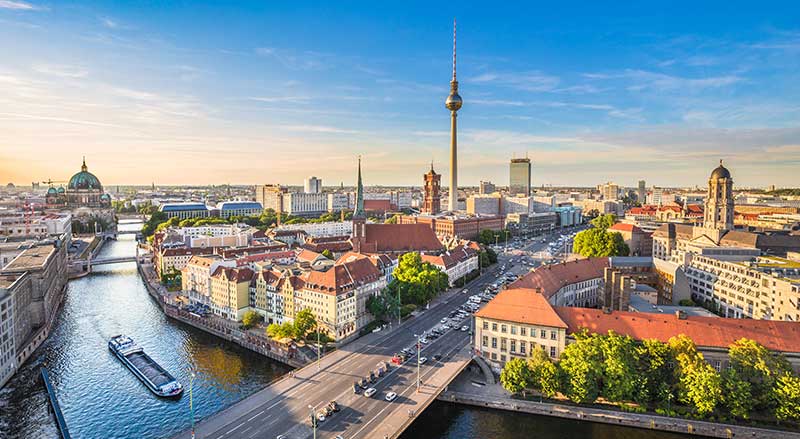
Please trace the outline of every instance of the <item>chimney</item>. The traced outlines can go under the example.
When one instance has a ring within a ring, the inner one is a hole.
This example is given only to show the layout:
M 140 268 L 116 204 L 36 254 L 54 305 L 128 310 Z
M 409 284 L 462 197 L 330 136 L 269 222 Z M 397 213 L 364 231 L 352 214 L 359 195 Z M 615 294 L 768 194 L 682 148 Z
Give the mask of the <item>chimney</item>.
M 687 316 L 686 312 L 682 310 L 678 310 L 675 312 L 677 320 L 686 320 Z

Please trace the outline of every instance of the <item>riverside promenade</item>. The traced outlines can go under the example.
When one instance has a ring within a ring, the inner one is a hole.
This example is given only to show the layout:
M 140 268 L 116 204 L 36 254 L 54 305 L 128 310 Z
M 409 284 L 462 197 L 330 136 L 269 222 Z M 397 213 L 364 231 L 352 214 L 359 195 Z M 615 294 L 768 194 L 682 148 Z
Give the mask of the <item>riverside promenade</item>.
M 141 261 L 146 258 L 141 258 L 137 261 L 137 269 L 150 295 L 159 305 L 164 313 L 169 317 L 206 332 L 239 345 L 247 349 L 295 368 L 302 367 L 312 361 L 299 350 L 289 345 L 278 343 L 266 336 L 263 328 L 244 330 L 240 328 L 238 323 L 213 316 L 201 317 L 182 310 L 176 302 L 174 293 L 170 293 L 160 284 L 151 264 Z
M 704 437 L 727 438 L 790 439 L 800 439 L 800 433 L 781 430 L 776 430 L 661 416 L 657 415 L 634 413 L 565 404 L 524 400 L 514 398 L 498 384 L 484 384 L 480 378 L 468 370 L 463 372 L 439 395 L 438 400 L 445 402 L 456 403 L 479 407 L 527 413 L 544 416 L 550 416 L 575 420 L 609 424 L 644 429 L 665 431 Z

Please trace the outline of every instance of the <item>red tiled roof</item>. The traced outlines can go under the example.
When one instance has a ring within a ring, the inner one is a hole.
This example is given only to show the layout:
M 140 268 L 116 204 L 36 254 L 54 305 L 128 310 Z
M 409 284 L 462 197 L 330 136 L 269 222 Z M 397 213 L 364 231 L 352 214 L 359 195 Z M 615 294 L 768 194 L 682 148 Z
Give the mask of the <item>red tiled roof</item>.
M 208 255 L 213 254 L 214 248 L 208 247 L 203 248 L 172 248 L 164 249 L 160 252 L 162 257 L 174 256 L 197 255 Z
M 392 209 L 390 200 L 374 199 L 364 200 L 363 204 L 364 210 L 369 211 L 387 211 Z
M 221 266 L 219 266 L 214 272 L 211 277 L 216 278 L 223 278 L 223 276 L 229 280 L 234 280 L 238 283 L 245 282 L 245 281 L 249 282 L 252 278 L 255 273 L 250 269 L 245 267 L 237 268 L 232 268 Z
M 334 266 L 326 271 L 309 270 L 300 275 L 304 284 L 303 288 L 330 294 L 336 294 L 348 291 L 353 287 L 376 280 L 382 277 L 380 272 L 367 256 L 352 253 L 348 258 L 341 258 L 337 260 Z
M 448 269 L 476 255 L 478 253 L 472 248 L 459 245 L 453 249 L 440 255 L 436 256 L 423 254 L 420 258 L 424 261 Z
M 438 251 L 442 250 L 443 246 L 435 234 L 432 228 L 427 224 L 366 224 L 366 238 L 367 246 L 373 252 Z
M 605 257 L 581 259 L 562 263 L 541 266 L 509 285 L 509 288 L 526 288 L 538 290 L 548 299 L 562 288 L 568 285 L 593 279 L 603 277 L 604 269 L 609 266 L 609 258 Z
M 297 260 L 307 262 L 312 262 L 320 258 L 324 258 L 324 256 L 319 253 L 310 250 L 304 249 L 299 252 L 297 256 Z
M 636 233 L 640 233 L 642 230 L 638 227 L 632 224 L 624 223 L 617 223 L 608 229 L 611 230 L 622 231 Z
M 563 328 L 567 328 L 567 324 L 563 321 L 548 302 L 546 298 L 533 289 L 521 288 L 511 288 L 502 291 L 484 307 L 475 314 L 476 317 L 531 324 Z
M 771 350 L 782 352 L 800 352 L 800 323 L 784 321 L 718 318 L 712 317 L 688 316 L 684 319 L 679 319 L 673 315 L 615 311 L 609 314 L 596 309 L 565 307 L 554 307 L 555 311 L 568 326 L 568 333 L 579 332 L 583 327 L 594 333 L 604 334 L 611 330 L 622 335 L 628 335 L 637 340 L 652 339 L 667 342 L 669 338 L 683 333 L 693 340 L 697 346 L 725 349 L 738 339 L 745 338 L 754 340 Z

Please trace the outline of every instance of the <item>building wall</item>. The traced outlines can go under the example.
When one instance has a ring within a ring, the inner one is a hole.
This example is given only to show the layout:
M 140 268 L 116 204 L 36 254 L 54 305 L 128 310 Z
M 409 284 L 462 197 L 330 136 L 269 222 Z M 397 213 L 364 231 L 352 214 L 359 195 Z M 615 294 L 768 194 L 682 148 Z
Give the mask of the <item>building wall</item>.
M 13 295 L 0 289 L 0 387 L 1 389 L 17 370 L 16 353 L 14 330 L 15 317 Z
M 566 333 L 565 329 L 539 325 L 532 325 L 516 322 L 509 322 L 500 320 L 475 317 L 475 351 L 496 368 L 501 368 L 510 358 L 526 358 L 530 356 L 533 349 L 543 349 L 552 359 L 557 359 L 564 349 Z
M 328 198 L 326 194 L 316 193 L 287 193 L 283 195 L 283 207 L 287 214 L 301 216 L 309 216 L 318 215 L 324 213 L 328 210 Z

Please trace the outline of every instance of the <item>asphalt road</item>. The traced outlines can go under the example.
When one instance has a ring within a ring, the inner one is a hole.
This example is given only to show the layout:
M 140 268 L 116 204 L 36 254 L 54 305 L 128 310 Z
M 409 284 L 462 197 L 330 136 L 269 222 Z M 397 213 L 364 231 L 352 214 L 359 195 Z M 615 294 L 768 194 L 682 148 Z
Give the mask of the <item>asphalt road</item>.
M 378 392 L 370 398 L 353 392 L 353 383 L 377 368 L 379 362 L 390 361 L 392 355 L 404 348 L 415 345 L 417 335 L 438 325 L 441 319 L 466 302 L 470 295 L 480 292 L 488 285 L 496 281 L 500 265 L 516 274 L 525 274 L 530 268 L 519 263 L 519 255 L 500 253 L 498 263 L 469 285 L 467 295 L 458 292 L 405 322 L 399 328 L 365 337 L 369 342 L 356 341 L 322 358 L 319 371 L 316 366 L 308 366 L 296 372 L 294 378 L 289 378 L 271 386 L 275 392 L 263 391 L 244 400 L 236 410 L 226 410 L 197 425 L 198 437 L 211 439 L 258 438 L 275 438 L 282 434 L 287 439 L 311 438 L 313 433 L 310 426 L 311 407 L 323 408 L 330 400 L 336 400 L 342 409 L 317 425 L 317 438 L 333 438 L 340 434 L 345 438 L 367 438 L 388 417 L 409 416 L 408 411 L 417 408 L 418 404 L 410 398 L 416 390 L 417 372 L 417 356 L 398 367 L 392 364 L 387 374 L 372 385 Z M 471 341 L 471 332 L 455 328 L 423 346 L 422 355 L 429 360 L 419 368 L 422 384 L 437 373 L 455 362 L 453 356 Z M 545 246 L 538 237 L 525 251 L 538 251 Z M 391 390 L 399 395 L 393 402 L 386 401 L 384 397 Z M 511 257 L 518 262 L 512 266 L 507 262 Z M 443 357 L 438 361 L 432 360 L 435 353 Z M 469 327 L 471 316 L 461 324 Z M 189 438 L 188 431 L 177 438 Z

